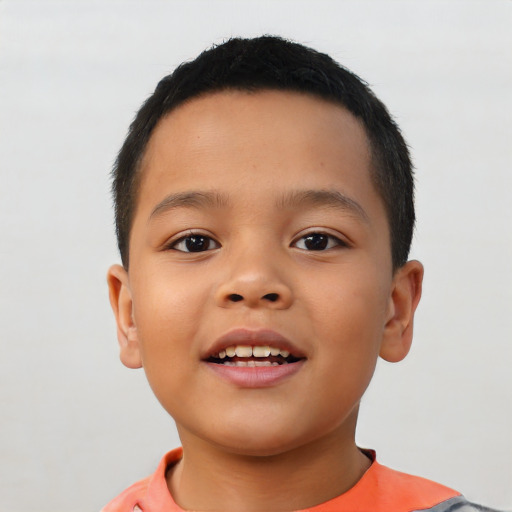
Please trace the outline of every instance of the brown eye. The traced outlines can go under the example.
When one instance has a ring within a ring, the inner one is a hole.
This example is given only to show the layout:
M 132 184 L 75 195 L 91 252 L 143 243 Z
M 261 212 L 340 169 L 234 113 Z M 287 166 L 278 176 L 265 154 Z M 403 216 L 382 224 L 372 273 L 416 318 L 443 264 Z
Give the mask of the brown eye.
M 322 250 L 326 249 L 329 240 L 327 236 L 322 234 L 313 234 L 304 238 L 304 243 L 305 247 L 309 250 Z
M 323 251 L 338 246 L 342 246 L 346 245 L 340 240 L 334 236 L 323 233 L 310 233 L 303 236 L 294 244 L 297 248 L 309 251 Z
M 193 234 L 182 238 L 172 244 L 171 249 L 183 252 L 194 253 L 203 252 L 214 249 L 220 247 L 218 243 L 211 238 L 207 236 L 198 234 Z

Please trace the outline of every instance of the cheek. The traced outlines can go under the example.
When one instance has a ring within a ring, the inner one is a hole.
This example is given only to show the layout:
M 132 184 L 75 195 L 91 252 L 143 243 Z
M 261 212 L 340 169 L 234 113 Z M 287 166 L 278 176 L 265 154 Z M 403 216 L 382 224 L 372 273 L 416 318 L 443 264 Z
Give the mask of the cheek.
M 166 265 L 158 265 L 151 271 L 140 277 L 133 285 L 134 297 L 134 320 L 140 319 L 138 324 L 150 328 L 161 327 L 167 331 L 168 323 L 172 323 L 174 328 L 175 322 L 178 322 L 177 328 L 182 323 L 186 324 L 206 299 L 208 290 L 204 283 L 198 282 L 197 274 L 182 271 L 178 268 L 171 271 Z
M 194 285 L 193 279 L 188 279 L 184 276 L 167 276 L 164 272 L 160 272 L 152 279 L 147 278 L 138 282 L 134 289 L 134 303 L 133 314 L 141 349 L 144 368 L 148 374 L 159 370 L 165 373 L 170 367 L 179 366 L 178 362 L 193 356 L 194 347 L 192 343 L 200 323 L 200 317 L 207 295 L 200 287 Z
M 315 301 L 311 309 L 314 320 L 314 325 L 319 328 L 323 338 L 326 342 L 331 344 L 329 352 L 351 360 L 359 366 L 364 364 L 364 360 L 371 360 L 377 356 L 384 331 L 387 300 L 387 289 L 379 275 L 367 267 L 361 271 L 351 269 L 350 275 L 343 276 L 339 273 L 332 275 L 328 281 L 319 285 Z

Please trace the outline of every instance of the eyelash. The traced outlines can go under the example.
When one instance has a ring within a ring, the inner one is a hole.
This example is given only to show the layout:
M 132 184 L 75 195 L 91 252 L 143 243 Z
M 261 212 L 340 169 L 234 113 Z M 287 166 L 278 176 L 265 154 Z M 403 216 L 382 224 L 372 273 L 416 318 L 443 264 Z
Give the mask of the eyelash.
M 290 244 L 301 250 L 309 252 L 323 252 L 338 247 L 349 247 L 348 243 L 331 234 L 319 231 L 313 231 L 302 235 Z M 222 246 L 211 237 L 201 233 L 190 232 L 186 235 L 181 237 L 165 246 L 164 250 L 173 250 L 185 253 L 200 253 L 209 251 L 220 248 Z M 207 244 L 204 249 L 199 246 L 199 250 L 195 251 L 187 244 L 195 238 L 202 239 L 203 244 Z M 309 241 L 314 244 L 319 244 L 319 247 L 315 249 L 307 246 L 307 242 L 308 236 L 311 240 Z M 300 241 L 304 241 L 304 247 L 299 247 L 298 244 Z M 181 244 L 185 246 L 181 248 L 177 248 Z M 213 243 L 214 247 L 210 247 Z

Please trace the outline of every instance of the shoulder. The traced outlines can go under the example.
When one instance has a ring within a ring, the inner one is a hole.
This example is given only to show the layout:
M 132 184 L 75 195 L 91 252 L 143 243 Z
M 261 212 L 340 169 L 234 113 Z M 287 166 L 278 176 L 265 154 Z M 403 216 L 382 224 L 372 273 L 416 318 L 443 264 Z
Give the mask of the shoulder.
M 125 490 L 119 495 L 107 504 L 100 512 L 130 512 L 137 510 L 138 504 L 147 494 L 149 483 L 151 477 L 148 477 L 132 485 Z
M 397 471 L 382 465 L 374 460 L 369 469 L 357 484 L 343 495 L 309 510 L 313 512 L 337 512 L 344 510 L 356 512 L 494 512 L 489 509 L 470 503 L 457 491 L 448 487 L 427 479 Z
M 500 511 L 472 503 L 468 501 L 461 495 L 442 502 L 435 506 L 428 509 L 418 510 L 413 512 L 500 512 Z
M 450 488 L 428 479 L 400 472 L 381 465 L 377 464 L 375 466 L 376 479 L 380 479 L 380 487 L 383 493 L 388 496 L 390 500 L 392 495 L 399 498 L 397 502 L 409 507 L 416 512 L 498 512 L 499 511 L 469 502 L 465 497 L 458 492 Z
M 460 493 L 453 489 L 428 479 L 397 471 L 375 461 L 359 483 L 352 491 L 366 491 L 369 496 L 375 496 L 378 503 L 377 508 L 378 512 L 392 512 L 429 510 L 438 505 L 453 499 L 457 499 L 461 497 Z M 372 503 L 370 498 L 368 506 Z
M 403 496 L 405 500 L 415 499 L 427 503 L 433 503 L 442 501 L 459 496 L 461 494 L 453 489 L 428 479 L 395 470 L 380 464 L 375 461 L 372 466 L 369 475 L 375 488 L 379 489 L 380 493 L 386 494 Z
M 381 465 L 377 464 L 377 469 L 386 483 L 386 487 L 396 495 L 404 496 L 405 500 L 420 500 L 419 506 L 413 510 L 427 512 L 499 512 L 499 511 L 470 502 L 460 493 L 450 488 L 430 480 L 420 477 L 400 472 Z
M 161 460 L 156 470 L 152 475 L 137 482 L 129 487 L 105 506 L 100 512 L 142 512 L 148 510 L 163 510 L 170 512 L 180 510 L 173 501 L 168 489 L 166 479 L 166 472 L 169 467 L 179 461 L 182 456 L 182 449 L 179 448 L 167 453 Z

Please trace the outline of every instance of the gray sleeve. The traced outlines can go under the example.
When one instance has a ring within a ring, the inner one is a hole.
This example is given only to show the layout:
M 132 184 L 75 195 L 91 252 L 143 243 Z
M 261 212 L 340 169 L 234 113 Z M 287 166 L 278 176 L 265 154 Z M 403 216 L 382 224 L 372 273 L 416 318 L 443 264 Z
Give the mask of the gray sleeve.
M 496 510 L 468 502 L 463 496 L 457 496 L 441 503 L 440 504 L 428 509 L 422 509 L 413 512 L 501 512 Z

